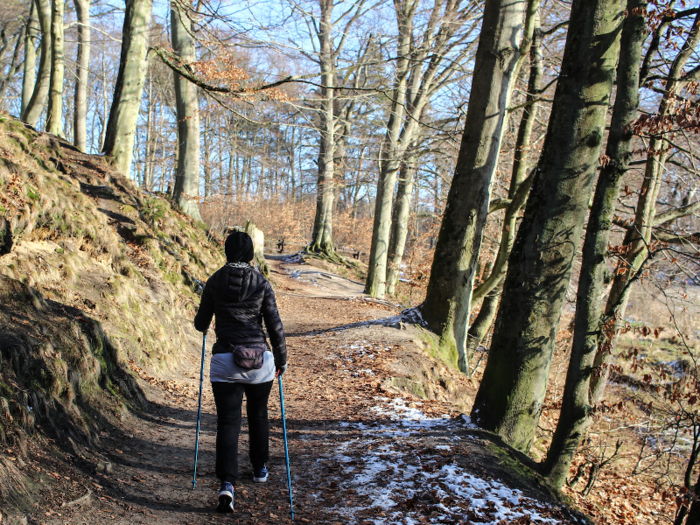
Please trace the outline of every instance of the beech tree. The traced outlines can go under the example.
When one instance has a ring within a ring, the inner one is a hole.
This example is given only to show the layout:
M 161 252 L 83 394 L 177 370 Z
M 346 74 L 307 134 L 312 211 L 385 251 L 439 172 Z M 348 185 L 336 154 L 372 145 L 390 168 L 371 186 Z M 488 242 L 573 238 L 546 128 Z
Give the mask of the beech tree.
M 377 186 L 373 232 L 365 292 L 374 297 L 383 298 L 386 292 L 390 242 L 392 226 L 392 215 L 399 217 L 393 210 L 395 188 L 398 174 L 407 151 L 420 130 L 420 122 L 432 96 L 441 88 L 454 79 L 454 75 L 462 68 L 471 48 L 466 41 L 476 28 L 476 24 L 468 25 L 476 16 L 477 3 L 466 0 L 435 0 L 431 8 L 425 25 L 416 27 L 418 20 L 416 15 L 421 2 L 416 0 L 395 0 L 394 5 L 398 31 L 396 49 L 396 63 L 390 99 L 390 107 L 385 136 L 381 148 L 379 176 Z M 400 266 L 400 259 L 393 253 L 395 266 Z M 401 214 L 406 220 L 408 215 Z
M 543 469 L 555 487 L 563 483 L 579 442 L 591 423 L 593 409 L 600 403 L 609 372 L 608 364 L 622 327 L 631 285 L 642 277 L 653 243 L 699 243 L 700 237 L 664 233 L 665 226 L 700 209 L 700 203 L 685 199 L 686 204 L 658 212 L 664 168 L 673 148 L 673 133 L 680 129 L 656 124 L 663 122 L 684 122 L 683 112 L 678 103 L 681 91 L 692 83 L 700 71 L 698 67 L 683 71 L 700 41 L 700 12 L 693 10 L 669 14 L 659 24 L 642 60 L 643 46 L 646 33 L 646 24 L 643 15 L 647 2 L 629 0 L 628 12 L 633 13 L 626 22 L 617 84 L 618 90 L 605 159 L 607 163 L 602 169 L 591 211 L 583 253 L 571 363 L 569 367 L 561 414 Z M 657 114 L 653 116 L 636 120 L 639 88 L 650 80 L 650 64 L 657 52 L 661 36 L 670 23 L 694 15 L 694 21 L 678 53 L 669 67 Z M 615 203 L 618 199 L 620 180 L 627 169 L 632 152 L 631 139 L 634 133 L 644 136 L 648 134 L 647 157 L 634 217 L 630 224 L 623 224 L 616 215 Z M 625 227 L 625 236 L 621 247 L 610 250 L 610 229 L 616 223 Z M 610 258 L 618 258 L 613 266 L 613 282 L 605 302 L 603 297 Z M 648 131 L 645 122 L 651 123 Z
M 89 65 L 91 45 L 90 12 L 90 0 L 74 0 L 78 25 L 77 76 L 75 84 L 74 105 L 73 144 L 82 151 L 87 151 L 87 123 L 88 101 Z
M 36 60 L 37 44 L 39 40 L 40 30 L 37 18 L 37 3 L 33 0 L 30 3 L 29 16 L 25 36 L 23 74 L 21 114 L 24 114 L 31 98 L 33 92 L 36 79 Z
M 147 66 L 147 57 L 152 9 L 152 0 L 125 0 L 126 8 L 123 25 L 121 54 L 116 84 L 106 129 L 103 151 L 117 170 L 126 176 L 130 173 L 132 161 L 136 127 Z
M 5 92 L 7 88 L 14 84 L 15 75 L 23 68 L 22 52 L 26 44 L 26 36 L 30 28 L 35 26 L 31 23 L 32 17 L 32 3 L 27 11 L 22 3 L 8 2 L 0 22 L 0 99 L 6 98 Z
M 468 367 L 470 357 L 475 352 L 492 325 L 495 318 L 502 290 L 502 285 L 507 269 L 507 262 L 512 249 L 519 222 L 519 213 L 526 201 L 533 177 L 529 172 L 531 167 L 530 154 L 533 128 L 537 119 L 540 80 L 543 73 L 542 56 L 542 46 L 543 34 L 540 28 L 539 15 L 537 11 L 530 11 L 532 33 L 532 43 L 530 47 L 530 70 L 525 105 L 519 126 L 514 150 L 512 171 L 507 199 L 501 202 L 490 202 L 489 211 L 495 211 L 496 208 L 506 207 L 501 229 L 501 236 L 496 256 L 487 277 L 474 289 L 471 300 L 470 310 L 474 310 L 479 301 L 482 301 L 481 308 L 468 330 L 466 351 L 467 373 L 472 374 Z M 525 51 L 522 45 L 520 50 Z
M 387 264 L 387 293 L 394 294 L 396 284 L 399 278 L 400 270 L 406 244 L 411 201 L 419 157 L 418 142 L 415 138 L 413 144 L 407 148 L 399 171 L 398 182 L 394 207 L 391 223 L 391 232 L 389 246 L 389 256 Z
M 648 2 L 644 0 L 628 0 L 627 15 L 621 37 L 621 49 L 617 77 L 617 92 L 606 149 L 606 162 L 599 176 L 586 229 L 578 291 L 573 343 L 559 421 L 542 470 L 557 489 L 563 485 L 581 439 L 591 422 L 593 409 L 597 402 L 589 384 L 596 373 L 593 364 L 600 340 L 606 329 L 602 325 L 602 299 L 608 267 L 610 235 L 621 180 L 626 172 L 632 155 L 633 123 L 636 118 L 639 101 L 639 79 L 643 47 L 647 35 L 646 22 L 643 14 Z
M 591 190 L 595 179 L 605 131 L 605 123 L 619 52 L 619 39 L 625 5 L 619 0 L 574 0 L 561 71 L 544 146 L 521 225 L 516 237 L 505 280 L 501 303 L 495 324 L 490 353 L 471 416 L 482 427 L 496 432 L 517 449 L 528 451 L 537 427 L 547 386 L 553 349 L 563 303 L 586 214 Z
M 665 85 L 656 116 L 650 121 L 649 139 L 643 180 L 632 223 L 627 226 L 620 253 L 624 255 L 619 259 L 603 315 L 603 320 L 611 320 L 615 326 L 608 336 L 600 341 L 593 365 L 602 368 L 615 341 L 620 319 L 624 316 L 630 289 L 629 283 L 639 278 L 639 272 L 649 255 L 650 243 L 654 240 L 669 242 L 684 242 L 679 236 L 663 234 L 663 226 L 682 217 L 700 210 L 700 203 L 696 202 L 662 212 L 657 212 L 657 203 L 661 189 L 664 170 L 671 151 L 668 130 L 662 123 L 666 120 L 674 122 L 679 108 L 680 92 L 683 88 L 700 79 L 700 65 L 689 71 L 683 71 L 700 41 L 700 9 L 686 14 L 695 14 L 694 21 L 680 50 L 670 66 L 668 74 L 664 79 Z M 666 24 L 661 24 L 642 63 L 640 83 L 650 80 L 649 65 L 658 49 L 658 36 Z M 591 387 L 595 398 L 599 399 L 607 379 L 607 373 L 604 369 L 598 376 L 593 378 Z M 693 235 L 689 235 L 687 241 L 697 242 Z M 636 132 L 640 133 L 645 129 L 642 124 Z
M 49 96 L 47 116 L 46 131 L 60 137 L 63 133 L 62 118 L 65 62 L 64 64 L 64 0 L 52 0 L 51 45 L 51 67 L 49 87 Z
M 201 220 L 198 205 L 200 174 L 200 123 L 197 87 L 180 75 L 177 71 L 173 71 L 177 109 L 178 153 L 173 199 L 183 212 L 198 220 Z M 190 17 L 189 6 L 183 4 L 178 0 L 172 0 L 171 5 L 171 29 L 173 50 L 180 59 L 183 65 L 196 61 L 196 54 L 192 23 Z
M 355 101 L 347 90 L 358 88 L 362 77 L 362 64 L 370 47 L 370 41 L 362 42 L 358 60 L 353 67 L 340 68 L 340 59 L 353 27 L 364 12 L 365 0 L 356 0 L 348 6 L 329 0 L 318 0 L 318 14 L 314 13 L 315 7 L 307 10 L 298 6 L 296 10 L 302 14 L 309 28 L 309 34 L 313 43 L 313 51 L 309 53 L 300 48 L 300 52 L 320 68 L 320 85 L 318 89 L 319 101 L 313 104 L 317 117 L 319 137 L 316 210 L 311 241 L 305 249 L 308 253 L 324 256 L 332 260 L 339 260 L 333 242 L 333 218 L 336 189 L 336 166 L 343 139 L 347 135 L 353 112 L 357 110 Z M 342 10 L 340 14 L 334 14 L 335 9 L 340 6 Z
M 420 310 L 429 327 L 440 336 L 440 345 L 457 355 L 460 370 L 467 373 L 466 347 L 466 325 L 482 232 L 488 211 L 491 181 L 497 165 L 514 72 L 520 56 L 519 43 L 512 38 L 523 27 L 525 7 L 523 3 L 504 0 L 486 0 L 474 71 L 474 76 L 466 122 L 454 176 L 449 192 L 433 260 L 426 298 Z
M 41 31 L 41 38 L 40 59 L 38 71 L 38 77 L 34 85 L 31 98 L 24 108 L 21 118 L 31 126 L 36 127 L 43 111 L 48 97 L 52 66 L 51 33 L 52 8 L 50 0 L 34 0 L 36 5 L 36 10 Z

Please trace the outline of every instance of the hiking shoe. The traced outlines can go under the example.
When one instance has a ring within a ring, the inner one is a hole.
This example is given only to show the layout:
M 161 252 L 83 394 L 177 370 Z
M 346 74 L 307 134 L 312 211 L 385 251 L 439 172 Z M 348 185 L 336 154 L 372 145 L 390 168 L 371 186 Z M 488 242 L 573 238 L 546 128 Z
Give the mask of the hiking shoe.
M 260 468 L 254 468 L 254 472 L 253 481 L 257 483 L 263 483 L 267 481 L 268 477 L 268 468 L 264 465 Z
M 222 513 L 230 513 L 234 511 L 234 493 L 235 493 L 233 485 L 229 482 L 225 482 L 221 485 L 218 499 L 217 512 Z

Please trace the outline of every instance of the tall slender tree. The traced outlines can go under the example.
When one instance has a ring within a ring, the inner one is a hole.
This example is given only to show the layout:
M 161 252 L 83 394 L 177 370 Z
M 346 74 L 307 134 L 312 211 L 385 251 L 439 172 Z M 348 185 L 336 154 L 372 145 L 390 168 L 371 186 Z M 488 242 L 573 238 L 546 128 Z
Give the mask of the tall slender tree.
M 338 259 L 333 242 L 333 217 L 336 188 L 336 164 L 339 145 L 350 121 L 340 122 L 340 116 L 343 112 L 352 111 L 354 103 L 351 97 L 338 97 L 341 90 L 348 87 L 357 87 L 361 76 L 359 64 L 349 70 L 352 74 L 354 86 L 343 85 L 349 74 L 342 75 L 339 69 L 339 61 L 345 45 L 353 27 L 363 11 L 365 0 L 356 0 L 339 15 L 334 15 L 334 10 L 339 4 L 332 0 L 318 0 L 319 15 L 305 14 L 309 23 L 312 38 L 316 40 L 314 53 L 303 53 L 319 65 L 321 76 L 317 113 L 319 137 L 317 189 L 316 209 L 311 242 L 306 248 L 307 252 L 321 255 L 333 259 Z M 364 51 L 358 58 L 362 61 L 369 48 L 369 42 L 362 44 Z
M 508 191 L 508 199 L 504 216 L 499 247 L 495 260 L 490 272 L 482 284 L 475 288 L 472 297 L 472 305 L 486 296 L 503 281 L 507 270 L 507 263 L 517 230 L 518 214 L 524 205 L 532 178 L 528 179 L 529 172 L 532 167 L 532 163 L 529 158 L 532 147 L 532 133 L 538 114 L 538 99 L 542 96 L 539 92 L 539 86 L 543 72 L 542 53 L 542 33 L 540 29 L 539 14 L 533 10 L 532 43 L 530 50 L 530 72 L 525 105 L 519 126 L 514 149 L 511 179 Z M 523 187 L 524 182 L 528 184 Z M 537 3 L 532 4 L 537 7 Z
M 603 299 L 608 262 L 610 234 L 621 180 L 627 169 L 632 155 L 633 123 L 637 116 L 639 101 L 639 76 L 644 42 L 648 33 L 644 13 L 648 0 L 628 0 L 626 18 L 621 38 L 620 62 L 618 67 L 616 97 L 606 149 L 607 162 L 599 176 L 586 230 L 578 289 L 573 345 L 558 424 L 543 468 L 553 486 L 558 488 L 563 485 L 581 439 L 590 425 L 594 404 L 590 382 L 595 373 L 593 362 L 601 338 L 610 327 L 601 326 Z
M 38 74 L 38 78 L 34 85 L 32 95 L 21 116 L 21 118 L 31 126 L 36 127 L 43 111 L 48 97 L 51 73 L 52 68 L 51 31 L 52 10 L 50 0 L 34 0 L 36 5 L 36 10 L 41 31 L 41 37 L 40 60 Z
M 91 44 L 90 15 L 90 0 L 74 0 L 77 18 L 78 30 L 77 75 L 75 84 L 74 105 L 73 144 L 82 151 L 87 151 L 87 121 L 88 99 L 89 68 Z
M 511 178 L 508 194 L 508 199 L 501 203 L 497 200 L 489 207 L 491 211 L 502 205 L 506 207 L 501 229 L 501 236 L 496 258 L 483 282 L 476 287 L 472 295 L 470 310 L 474 310 L 480 301 L 482 302 L 478 313 L 468 330 L 466 352 L 467 364 L 492 326 L 500 299 L 503 281 L 507 270 L 507 263 L 517 231 L 519 214 L 525 203 L 534 176 L 527 174 L 531 167 L 530 155 L 532 147 L 532 131 L 538 115 L 539 84 L 543 72 L 542 55 L 542 46 L 543 34 L 540 28 L 539 13 L 533 9 L 527 15 L 531 19 L 530 72 L 524 110 L 519 126 L 515 145 Z M 528 47 L 528 41 L 521 45 L 521 53 Z M 524 41 L 530 32 L 526 28 Z M 469 370 L 470 376 L 474 372 Z
M 136 127 L 147 67 L 147 57 L 153 0 L 125 0 L 126 8 L 122 33 L 122 43 L 119 70 L 105 135 L 103 150 L 119 173 L 126 175 L 130 173 L 133 153 Z
M 675 235 L 664 235 L 658 231 L 671 222 L 698 211 L 700 207 L 700 202 L 692 203 L 660 213 L 656 210 L 670 148 L 669 138 L 665 132 L 652 132 L 647 149 L 648 153 L 642 182 L 632 224 L 627 226 L 621 249 L 623 255 L 613 276 L 613 280 L 599 324 L 603 329 L 598 333 L 592 333 L 586 344 L 597 340 L 597 347 L 593 361 L 594 374 L 590 377 L 591 400 L 594 405 L 600 402 L 608 377 L 608 369 L 606 365 L 615 346 L 618 334 L 622 324 L 632 283 L 641 277 L 640 273 L 649 255 L 649 245 L 655 239 L 670 242 L 697 244 L 698 234 L 679 240 Z M 677 108 L 680 91 L 691 83 L 700 80 L 700 67 L 696 66 L 689 71 L 684 70 L 700 42 L 700 10 L 686 10 L 684 16 L 694 15 L 694 20 L 684 42 L 669 69 L 665 81 L 665 87 L 657 112 L 660 119 L 671 117 Z M 643 60 L 639 80 L 641 86 L 649 77 L 649 64 L 658 48 L 659 35 L 675 16 L 667 18 L 658 28 Z
M 0 79 L 0 98 L 4 98 L 4 94 L 6 87 L 14 81 L 16 75 L 22 68 L 22 51 L 25 45 L 25 36 L 29 29 L 30 24 L 30 20 L 29 16 L 22 16 L 17 19 L 14 25 L 18 25 L 13 35 L 8 39 L 6 35 L 10 28 L 7 24 L 2 29 L 0 39 L 2 42 L 0 45 L 0 59 L 4 58 L 5 50 L 10 47 L 13 49 L 8 63 L 3 69 Z M 14 41 L 14 46 L 9 45 Z
M 181 210 L 197 220 L 201 220 L 198 206 L 200 175 L 200 125 L 199 106 L 196 86 L 184 78 L 178 72 L 173 71 L 175 86 L 177 113 L 178 147 L 178 157 L 173 198 Z M 180 0 L 172 0 L 171 5 L 171 24 L 172 46 L 183 65 L 196 61 L 196 54 L 192 23 L 188 10 L 189 6 Z
M 59 136 L 63 134 L 62 118 L 65 62 L 64 59 L 64 15 L 65 5 L 64 0 L 52 0 L 51 48 L 51 68 L 47 117 L 46 131 L 55 135 Z
M 605 124 L 619 53 L 619 40 L 625 5 L 621 0 L 574 0 L 561 71 L 544 146 L 522 222 L 512 251 L 486 369 L 472 411 L 472 417 L 480 426 L 498 433 L 511 445 L 521 450 L 529 450 L 541 414 L 558 325 L 595 178 L 605 132 Z
M 466 346 L 466 318 L 468 314 L 482 233 L 488 212 L 491 182 L 497 166 L 509 99 L 516 66 L 519 62 L 520 44 L 514 36 L 520 34 L 524 20 L 524 3 L 505 0 L 487 0 L 484 7 L 484 16 L 477 54 L 466 122 L 454 176 L 449 192 L 433 261 L 426 299 L 421 307 L 421 311 L 430 328 L 440 335 L 440 345 L 457 355 L 460 370 L 467 373 Z
M 36 1 L 32 0 L 30 4 L 30 8 L 25 37 L 25 52 L 23 68 L 22 101 L 21 110 L 21 114 L 24 114 L 31 98 L 34 88 L 36 80 L 36 61 L 37 45 L 40 33 L 40 28 L 37 18 L 37 6 Z
M 392 220 L 387 273 L 387 293 L 393 294 L 400 275 L 400 269 L 405 249 L 408 232 L 408 224 L 415 177 L 419 155 L 415 140 L 413 145 L 407 150 L 404 161 L 399 172 L 397 193 Z
M 477 25 L 466 23 L 474 18 L 477 3 L 469 0 L 434 0 L 424 25 L 416 26 L 420 4 L 419 0 L 395 0 L 394 5 L 398 31 L 396 50 L 396 63 L 391 94 L 389 115 L 384 140 L 381 146 L 380 170 L 377 185 L 372 241 L 365 292 L 373 296 L 383 298 L 386 292 L 392 219 L 396 181 L 406 152 L 420 130 L 420 121 L 431 99 L 437 90 L 453 80 L 454 74 L 462 68 L 471 48 L 466 41 Z
M 331 256 L 335 254 L 332 237 L 332 227 L 334 192 L 336 133 L 335 92 L 335 82 L 337 75 L 337 60 L 340 49 L 335 47 L 332 34 L 334 24 L 332 18 L 335 2 L 331 0 L 320 0 L 320 11 L 321 15 L 317 25 L 317 36 L 319 44 L 319 62 L 321 69 L 321 110 L 319 111 L 320 129 L 321 134 L 319 143 L 318 166 L 317 201 L 312 240 L 307 250 L 316 253 L 321 253 Z

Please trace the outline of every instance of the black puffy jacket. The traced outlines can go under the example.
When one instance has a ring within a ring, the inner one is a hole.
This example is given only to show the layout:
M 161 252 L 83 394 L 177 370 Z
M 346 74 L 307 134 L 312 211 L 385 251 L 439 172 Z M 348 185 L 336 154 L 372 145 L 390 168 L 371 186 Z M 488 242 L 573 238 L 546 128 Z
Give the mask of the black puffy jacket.
M 269 335 L 273 350 L 276 366 L 280 367 L 287 363 L 287 354 L 284 330 L 278 311 L 273 290 L 269 282 L 258 272 L 248 265 L 233 262 L 221 268 L 210 277 L 204 288 L 199 309 L 194 321 L 195 328 L 202 332 L 207 330 L 214 314 L 216 317 L 215 331 L 218 338 L 212 353 L 230 352 L 229 345 L 257 343 L 265 343 L 266 340 L 262 325 L 263 318 Z

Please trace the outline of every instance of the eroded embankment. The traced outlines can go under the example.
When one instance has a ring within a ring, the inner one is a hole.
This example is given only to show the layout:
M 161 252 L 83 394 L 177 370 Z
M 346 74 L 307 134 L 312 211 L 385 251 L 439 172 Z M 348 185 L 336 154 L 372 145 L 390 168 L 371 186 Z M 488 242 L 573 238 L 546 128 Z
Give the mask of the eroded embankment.
M 164 370 L 178 362 L 183 350 L 196 343 L 189 326 L 202 282 L 223 262 L 222 251 L 209 237 L 204 226 L 171 209 L 167 200 L 155 195 L 144 195 L 132 182 L 114 172 L 100 157 L 86 155 L 50 135 L 38 133 L 17 120 L 0 116 L 0 508 L 29 508 L 36 499 L 48 497 L 57 478 L 25 467 L 33 449 L 68 452 L 89 462 L 93 445 L 100 440 L 102 430 L 119 423 L 128 408 L 142 403 L 142 394 L 129 369 L 135 367 Z

